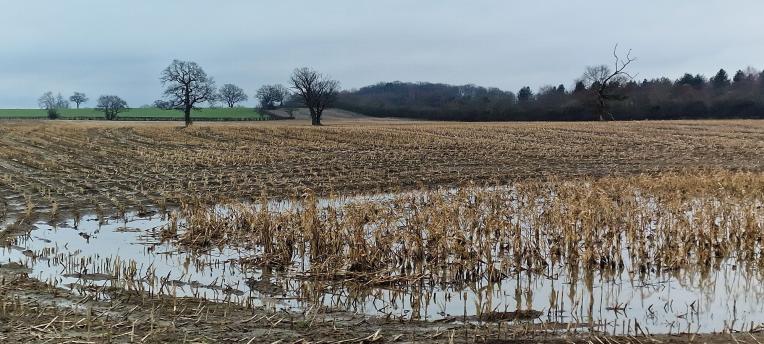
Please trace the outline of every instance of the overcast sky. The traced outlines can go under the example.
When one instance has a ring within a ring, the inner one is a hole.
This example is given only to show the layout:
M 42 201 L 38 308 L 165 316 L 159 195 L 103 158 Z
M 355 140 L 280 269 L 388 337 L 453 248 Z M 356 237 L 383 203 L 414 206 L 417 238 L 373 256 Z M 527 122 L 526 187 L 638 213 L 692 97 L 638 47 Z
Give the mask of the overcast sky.
M 662 76 L 676 77 L 685 72 L 712 74 L 721 67 L 732 71 L 749 66 L 764 68 L 764 0 L 713 1 L 709 0 L 645 0 L 641 1 L 595 0 L 512 1 L 506 0 L 306 0 L 302 1 L 208 0 L 65 0 L 0 0 L 0 108 L 36 108 L 39 95 L 48 90 L 68 95 L 79 90 L 94 98 L 101 94 L 119 94 L 135 107 L 150 103 L 161 96 L 160 73 L 174 58 L 197 61 L 219 84 L 235 82 L 251 94 L 264 83 L 285 83 L 292 69 L 298 66 L 311 66 L 340 80 L 344 89 L 356 88 L 382 81 L 423 81 L 494 86 L 515 91 L 526 84 L 535 89 L 546 84 L 571 84 L 587 65 L 610 63 L 613 44 L 632 49 L 638 60 L 632 69 L 640 78 Z

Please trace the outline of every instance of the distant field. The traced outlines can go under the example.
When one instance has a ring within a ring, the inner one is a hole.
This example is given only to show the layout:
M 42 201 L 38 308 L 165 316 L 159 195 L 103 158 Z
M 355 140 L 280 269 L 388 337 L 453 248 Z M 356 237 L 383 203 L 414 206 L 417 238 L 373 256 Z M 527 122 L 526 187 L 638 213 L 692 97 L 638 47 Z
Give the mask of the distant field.
M 251 108 L 215 108 L 213 109 L 207 109 L 195 110 L 192 114 L 192 118 L 199 119 L 246 119 L 251 120 L 256 119 L 261 120 L 269 118 Z M 181 119 L 183 115 L 182 111 L 168 110 L 164 110 L 156 108 L 137 108 L 118 114 L 121 119 L 147 119 L 151 118 L 174 119 Z M 45 110 L 39 109 L 0 109 L 0 119 L 5 118 L 47 118 L 47 114 Z M 65 109 L 61 111 L 63 118 L 74 119 L 104 119 L 103 113 L 91 108 L 86 109 Z
M 153 125 L 105 121 L 82 122 L 41 120 L 36 122 L 0 122 L 0 214 L 3 200 L 23 206 L 29 197 L 40 206 L 55 200 L 59 209 L 77 209 L 97 204 L 107 209 L 117 198 L 122 205 L 173 203 L 202 197 L 214 200 L 258 197 L 264 192 L 273 197 L 290 197 L 295 190 L 310 189 L 322 195 L 332 192 L 357 193 L 386 193 L 401 189 L 419 188 L 419 183 L 429 186 L 457 186 L 464 182 L 505 183 L 516 180 L 550 177 L 561 179 L 709 169 L 764 171 L 764 121 L 664 121 L 584 123 L 451 123 L 388 121 L 338 122 L 322 127 L 310 127 L 307 121 L 269 121 L 268 125 L 247 123 L 233 126 L 202 122 L 180 132 L 177 123 L 157 123 Z

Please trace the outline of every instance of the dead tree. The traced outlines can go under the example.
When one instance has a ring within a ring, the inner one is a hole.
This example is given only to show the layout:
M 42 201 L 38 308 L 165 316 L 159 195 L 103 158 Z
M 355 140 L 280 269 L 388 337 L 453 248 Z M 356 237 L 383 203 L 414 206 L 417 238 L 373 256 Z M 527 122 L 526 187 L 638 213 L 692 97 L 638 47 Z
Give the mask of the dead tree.
M 608 105 L 608 100 L 624 100 L 624 96 L 617 94 L 613 91 L 626 82 L 635 78 L 625 70 L 626 68 L 637 59 L 631 56 L 631 50 L 629 50 L 624 58 L 619 57 L 617 43 L 612 53 L 615 60 L 613 71 L 606 65 L 593 66 L 587 67 L 582 79 L 586 83 L 588 88 L 593 91 L 596 97 L 596 109 L 599 121 L 608 120 L 615 120 L 614 116 L 610 111 Z

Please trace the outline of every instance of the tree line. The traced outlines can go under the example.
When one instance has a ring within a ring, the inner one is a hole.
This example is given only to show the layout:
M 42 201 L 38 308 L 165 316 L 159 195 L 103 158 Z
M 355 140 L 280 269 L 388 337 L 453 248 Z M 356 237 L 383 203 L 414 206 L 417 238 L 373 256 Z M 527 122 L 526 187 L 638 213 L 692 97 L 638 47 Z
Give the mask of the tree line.
M 354 90 L 341 91 L 339 82 L 308 67 L 296 68 L 289 79 L 288 87 L 281 84 L 263 85 L 254 95 L 259 102 L 259 108 L 266 111 L 278 108 L 305 107 L 310 111 L 312 124 L 321 125 L 322 114 L 326 108 L 335 107 L 372 116 L 397 117 L 438 120 L 481 121 L 559 121 L 718 118 L 764 118 L 764 73 L 750 67 L 736 72 L 731 76 L 722 68 L 712 77 L 687 73 L 675 80 L 666 77 L 638 80 L 627 70 L 635 60 L 630 51 L 619 55 L 617 44 L 613 51 L 614 64 L 587 67 L 569 90 L 564 84 L 543 86 L 535 92 L 527 85 L 516 92 L 470 85 L 459 86 L 433 83 L 384 82 Z M 192 124 L 191 112 L 205 103 L 214 104 L 220 101 L 231 107 L 248 100 L 248 96 L 242 88 L 233 84 L 225 84 L 218 89 L 214 81 L 196 62 L 175 60 L 161 72 L 160 81 L 164 87 L 163 97 L 153 103 L 156 108 L 183 111 L 186 125 Z M 127 103 L 116 95 L 99 96 L 96 109 L 102 111 L 107 119 L 116 119 L 120 112 L 129 110 Z M 47 110 L 50 118 L 58 118 L 58 109 L 69 108 L 69 102 L 60 95 L 47 92 L 39 100 L 40 107 Z M 85 94 L 77 92 L 68 99 L 78 106 L 89 101 Z
M 49 119 L 57 119 L 61 117 L 61 110 L 70 108 L 70 102 L 75 103 L 78 110 L 82 104 L 87 103 L 89 99 L 86 94 L 80 92 L 76 92 L 66 100 L 60 93 L 54 97 L 53 92 L 47 91 L 38 100 L 38 105 L 45 110 Z M 97 100 L 96 110 L 104 113 L 105 119 L 112 120 L 116 119 L 119 113 L 129 110 L 128 109 L 127 103 L 119 97 L 114 95 L 102 95 Z
M 225 84 L 218 89 L 214 80 L 196 62 L 175 60 L 161 72 L 160 81 L 165 89 L 162 98 L 154 102 L 153 106 L 165 110 L 178 110 L 183 112 L 186 126 L 192 124 L 192 110 L 200 108 L 201 104 L 208 103 L 210 107 L 221 101 L 231 108 L 250 99 L 245 91 L 239 86 L 232 84 Z M 334 103 L 339 92 L 339 82 L 310 68 L 302 67 L 294 70 L 290 78 L 291 90 L 282 84 L 264 85 L 254 95 L 259 101 L 259 107 L 264 110 L 270 110 L 285 106 L 289 102 L 308 108 L 313 125 L 321 125 L 322 112 Z M 50 119 L 60 118 L 60 110 L 70 108 L 70 101 L 75 103 L 78 109 L 90 100 L 85 93 L 76 92 L 67 100 L 59 93 L 56 97 L 50 91 L 43 94 L 38 100 L 39 107 L 46 110 Z M 109 120 L 116 120 L 119 114 L 129 110 L 128 104 L 117 95 L 101 95 L 95 109 L 104 113 L 104 117 Z
M 544 86 L 535 92 L 529 87 L 523 87 L 516 92 L 470 85 L 459 86 L 430 83 L 384 82 L 350 91 L 344 91 L 339 95 L 337 107 L 373 116 L 387 116 L 437 120 L 482 121 L 556 121 L 674 119 L 713 118 L 764 118 L 764 73 L 749 67 L 735 72 L 732 76 L 722 68 L 710 78 L 700 74 L 687 73 L 675 80 L 666 77 L 637 80 L 625 75 L 617 75 L 607 80 L 615 71 L 607 66 L 587 67 L 580 79 L 576 80 L 571 90 L 562 84 Z

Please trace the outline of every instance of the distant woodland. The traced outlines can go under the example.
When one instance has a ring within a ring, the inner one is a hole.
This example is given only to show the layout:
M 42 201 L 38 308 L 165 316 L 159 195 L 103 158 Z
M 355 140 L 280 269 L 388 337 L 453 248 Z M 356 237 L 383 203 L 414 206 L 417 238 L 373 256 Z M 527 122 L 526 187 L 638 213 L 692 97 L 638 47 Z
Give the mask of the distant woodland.
M 453 85 L 428 83 L 386 82 L 340 93 L 337 98 L 336 107 L 372 116 L 399 117 L 438 120 L 473 121 L 535 121 L 548 120 L 571 121 L 596 120 L 598 111 L 597 82 L 591 82 L 582 77 L 571 90 L 561 84 L 557 86 L 545 86 L 535 91 L 528 87 L 524 87 L 516 92 L 470 85 L 457 86 Z M 607 96 L 607 106 L 614 120 L 725 118 L 764 118 L 764 72 L 759 72 L 750 67 L 730 74 L 723 69 L 710 78 L 699 74 L 685 74 L 677 80 L 666 78 L 635 80 L 622 78 L 609 81 L 610 90 Z

